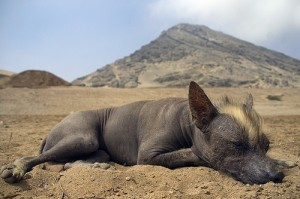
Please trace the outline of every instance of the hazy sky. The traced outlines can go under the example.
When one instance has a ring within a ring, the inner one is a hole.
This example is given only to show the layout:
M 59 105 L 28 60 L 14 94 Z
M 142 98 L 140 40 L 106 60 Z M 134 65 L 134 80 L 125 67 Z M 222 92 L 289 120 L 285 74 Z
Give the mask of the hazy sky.
M 69 81 L 81 76 L 88 74 L 103 66 L 132 53 L 144 45 L 157 38 L 161 32 L 179 23 L 186 23 L 204 25 L 216 30 L 273 50 L 278 51 L 295 58 L 300 59 L 300 0 L 147 0 L 20 0 L 0 0 L 0 69 L 16 72 L 31 69 L 47 70 Z

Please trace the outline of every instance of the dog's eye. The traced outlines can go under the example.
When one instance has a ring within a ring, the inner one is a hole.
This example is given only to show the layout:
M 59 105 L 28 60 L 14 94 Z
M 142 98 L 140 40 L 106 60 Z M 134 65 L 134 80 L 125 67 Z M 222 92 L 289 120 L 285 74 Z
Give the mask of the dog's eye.
M 262 148 L 266 153 L 269 149 L 269 146 L 270 142 L 264 133 L 263 135 L 262 133 Z
M 269 149 L 269 143 L 266 143 L 264 147 L 264 151 L 267 152 Z
M 237 149 L 242 150 L 247 149 L 247 146 L 242 142 L 233 142 L 233 146 Z

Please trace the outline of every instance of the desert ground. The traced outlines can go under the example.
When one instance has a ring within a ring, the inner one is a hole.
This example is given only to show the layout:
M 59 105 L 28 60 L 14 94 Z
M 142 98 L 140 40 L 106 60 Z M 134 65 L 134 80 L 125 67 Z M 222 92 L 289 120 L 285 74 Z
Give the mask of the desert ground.
M 270 182 L 263 185 L 251 185 L 243 184 L 222 173 L 206 167 L 197 167 L 181 168 L 172 170 L 158 166 L 125 166 L 112 163 L 116 170 L 106 170 L 84 166 L 77 166 L 65 171 L 61 170 L 62 166 L 58 164 L 51 165 L 37 166 L 31 171 L 25 175 L 24 180 L 15 184 L 7 184 L 0 178 L 0 198 L 144 198 L 300 198 L 300 166 L 283 170 L 286 175 L 282 183 L 276 183 Z M 139 100 L 150 99 L 158 99 L 168 97 L 187 97 L 187 89 L 152 88 L 126 89 L 71 87 L 51 87 L 40 89 L 16 88 L 0 89 L 0 166 L 11 162 L 20 157 L 36 155 L 43 139 L 52 128 L 68 114 L 75 111 L 116 106 Z M 266 132 L 271 142 L 270 149 L 268 155 L 274 158 L 281 159 L 300 164 L 300 90 L 296 88 L 245 89 L 235 88 L 206 88 L 207 94 L 216 103 L 225 94 L 231 96 L 236 100 L 243 101 L 250 92 L 254 97 L 255 109 L 264 117 Z M 280 100 L 269 100 L 268 95 L 277 96 Z

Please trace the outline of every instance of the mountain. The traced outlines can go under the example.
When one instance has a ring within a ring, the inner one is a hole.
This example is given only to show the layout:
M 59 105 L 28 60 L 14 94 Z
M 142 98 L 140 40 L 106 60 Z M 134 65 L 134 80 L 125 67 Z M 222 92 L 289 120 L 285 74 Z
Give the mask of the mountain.
M 156 39 L 130 55 L 105 66 L 90 74 L 75 80 L 73 84 L 77 85 L 92 86 L 96 87 L 100 86 L 119 87 L 184 87 L 188 85 L 191 80 L 197 81 L 200 85 L 210 87 L 214 86 L 221 87 L 300 87 L 300 61 L 287 56 L 281 53 L 270 50 L 213 30 L 205 26 L 184 24 L 179 24 L 164 32 Z

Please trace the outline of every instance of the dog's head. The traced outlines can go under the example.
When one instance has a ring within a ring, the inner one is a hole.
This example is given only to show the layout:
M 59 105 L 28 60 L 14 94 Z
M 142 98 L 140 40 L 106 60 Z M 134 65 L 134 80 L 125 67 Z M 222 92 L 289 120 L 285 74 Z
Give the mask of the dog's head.
M 265 155 L 269 147 L 269 140 L 263 132 L 263 123 L 261 118 L 253 108 L 253 99 L 250 94 L 244 104 L 238 104 L 226 97 L 218 107 L 214 106 L 199 85 L 191 81 L 189 93 L 189 100 L 192 117 L 196 127 L 194 137 L 194 142 L 193 151 L 201 158 L 207 161 L 211 166 L 232 176 L 236 179 L 244 183 L 255 184 L 262 184 L 270 181 L 281 182 L 285 175 L 276 167 L 275 162 Z

